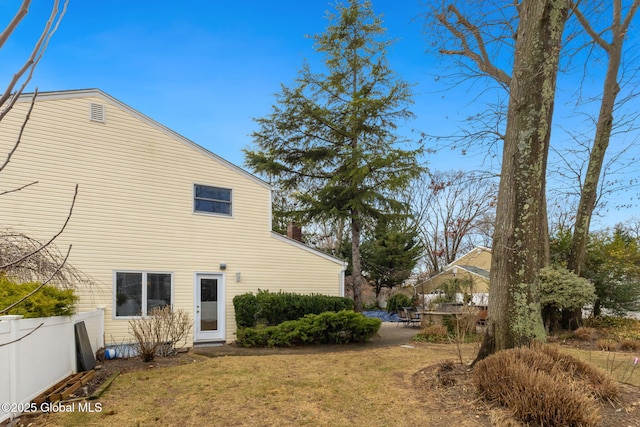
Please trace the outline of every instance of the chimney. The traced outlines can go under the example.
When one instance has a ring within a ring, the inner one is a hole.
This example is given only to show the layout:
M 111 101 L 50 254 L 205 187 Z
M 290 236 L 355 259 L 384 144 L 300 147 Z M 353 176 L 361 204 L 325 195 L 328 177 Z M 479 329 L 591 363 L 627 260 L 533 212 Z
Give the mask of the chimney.
M 287 228 L 287 237 L 297 241 L 302 242 L 302 232 L 301 227 L 297 225 L 298 224 L 293 221 L 292 221 L 288 223 Z

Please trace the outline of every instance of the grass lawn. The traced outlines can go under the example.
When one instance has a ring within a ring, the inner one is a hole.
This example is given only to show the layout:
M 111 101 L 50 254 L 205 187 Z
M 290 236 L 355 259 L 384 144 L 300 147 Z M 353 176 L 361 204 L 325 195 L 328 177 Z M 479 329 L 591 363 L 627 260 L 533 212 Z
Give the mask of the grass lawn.
M 615 352 L 605 351 L 583 350 L 570 347 L 562 347 L 562 350 L 576 357 L 600 368 L 609 374 L 615 380 L 638 387 L 640 387 L 640 351 L 632 352 Z
M 83 413 L 51 414 L 37 420 L 37 425 L 54 426 L 141 426 L 162 425 L 179 426 L 298 425 L 321 426 L 350 426 L 354 425 L 383 426 L 409 424 L 450 426 L 454 421 L 460 425 L 454 413 L 439 413 L 438 406 L 423 399 L 412 386 L 412 375 L 421 368 L 448 359 L 457 360 L 456 346 L 444 344 L 418 344 L 415 348 L 393 347 L 372 349 L 367 351 L 351 351 L 297 355 L 284 355 L 207 358 L 198 357 L 198 361 L 192 364 L 161 369 L 134 372 L 120 375 L 100 400 L 103 409 L 102 413 Z M 465 354 L 470 360 L 477 350 L 477 345 L 464 345 Z
M 479 416 L 475 410 L 483 405 L 476 400 L 474 387 L 460 386 L 454 396 L 447 391 L 440 395 L 429 394 L 415 384 L 414 375 L 423 368 L 448 360 L 458 361 L 456 345 L 447 344 L 416 343 L 415 348 L 396 346 L 359 351 L 325 352 L 313 354 L 289 354 L 262 356 L 241 356 L 210 358 L 195 355 L 193 363 L 161 369 L 140 371 L 120 375 L 99 401 L 103 408 L 101 413 L 60 413 L 38 418 L 33 425 L 54 426 L 148 426 L 157 425 L 180 426 L 258 426 L 282 425 L 337 426 L 390 426 L 406 424 L 432 426 L 471 426 L 490 425 L 487 416 Z M 634 371 L 625 367 L 634 356 L 629 353 L 612 353 L 571 349 L 572 354 L 589 361 L 612 373 L 615 378 L 640 386 L 640 366 Z M 477 352 L 478 344 L 465 344 L 462 349 L 465 360 L 471 360 Z

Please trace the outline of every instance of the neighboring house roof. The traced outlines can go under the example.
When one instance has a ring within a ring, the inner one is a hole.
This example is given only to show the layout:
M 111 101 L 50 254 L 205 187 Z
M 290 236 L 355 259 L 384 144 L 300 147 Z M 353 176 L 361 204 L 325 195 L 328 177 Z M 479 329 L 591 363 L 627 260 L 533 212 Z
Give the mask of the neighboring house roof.
M 448 265 L 445 269 L 455 266 L 476 266 L 481 267 L 486 270 L 490 270 L 491 249 L 482 246 L 478 246 L 473 249 L 465 254 L 457 258 Z
M 444 271 L 433 277 L 435 277 L 452 271 L 455 269 L 460 269 L 466 271 L 489 281 L 491 257 L 491 249 L 482 246 L 478 246 L 465 254 L 457 258 L 445 267 Z
M 38 92 L 36 99 L 38 101 L 43 101 L 61 99 L 96 97 L 100 98 L 107 102 L 124 110 L 151 126 L 193 148 L 227 167 L 268 188 L 272 188 L 270 184 L 238 166 L 221 157 L 181 135 L 120 101 L 104 92 L 98 89 L 86 89 L 44 92 Z M 19 102 L 29 102 L 33 97 L 33 93 L 25 93 L 20 96 Z
M 476 275 L 488 280 L 490 275 L 490 271 L 477 267 L 469 265 L 467 266 L 455 266 L 450 269 L 458 267 L 459 268 L 468 272 Z
M 491 249 L 481 246 L 477 246 L 472 250 L 457 258 L 449 264 L 439 273 L 424 280 L 417 280 L 413 287 L 428 286 L 429 288 L 438 286 L 444 281 L 456 275 L 456 272 L 466 272 L 473 276 L 478 278 L 477 280 L 488 283 L 490 275 L 491 253 Z

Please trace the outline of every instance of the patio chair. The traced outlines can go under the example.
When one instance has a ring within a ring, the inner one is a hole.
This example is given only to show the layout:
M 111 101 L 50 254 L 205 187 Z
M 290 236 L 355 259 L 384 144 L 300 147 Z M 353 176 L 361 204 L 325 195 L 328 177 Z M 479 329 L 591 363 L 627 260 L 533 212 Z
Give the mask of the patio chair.
M 409 323 L 409 317 L 407 312 L 405 308 L 398 308 L 397 311 L 399 319 L 397 325 L 395 326 L 402 324 L 406 327 Z
M 420 313 L 417 312 L 416 308 L 412 307 L 406 307 L 404 308 L 407 314 L 408 322 L 411 326 L 420 326 L 421 324 L 421 320 Z

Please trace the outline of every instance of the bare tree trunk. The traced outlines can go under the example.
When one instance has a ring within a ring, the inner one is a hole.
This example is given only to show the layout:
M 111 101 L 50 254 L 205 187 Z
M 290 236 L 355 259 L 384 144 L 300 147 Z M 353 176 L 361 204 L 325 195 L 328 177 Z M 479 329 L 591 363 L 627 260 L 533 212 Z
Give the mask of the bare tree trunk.
M 586 254 L 592 215 L 596 205 L 600 177 L 612 131 L 614 118 L 613 113 L 620 88 L 618 82 L 618 77 L 622 56 L 622 49 L 628 28 L 632 19 L 640 4 L 640 0 L 634 1 L 625 19 L 622 19 L 622 9 L 621 0 L 615 0 L 613 4 L 614 8 L 613 22 L 611 27 L 612 39 L 611 43 L 607 43 L 601 36 L 594 31 L 590 24 L 580 11 L 576 8 L 576 16 L 586 31 L 598 45 L 604 49 L 608 56 L 608 61 L 603 88 L 603 92 L 593 145 L 589 157 L 589 163 L 581 191 L 572 238 L 567 268 L 579 276 L 584 265 Z M 579 309 L 563 313 L 562 326 L 568 329 L 576 328 L 581 324 L 582 316 L 582 310 Z
M 361 225 L 358 213 L 357 211 L 352 211 L 351 216 L 351 228 L 352 262 L 353 291 L 354 301 L 354 310 L 360 313 L 363 309 L 363 303 L 362 292 L 363 284 L 361 255 L 360 250 L 360 245 Z
M 603 88 L 603 92 L 593 145 L 590 153 L 588 167 L 581 191 L 581 195 L 577 212 L 568 264 L 568 268 L 576 274 L 579 275 L 584 264 L 591 218 L 596 204 L 598 185 L 607 148 L 608 148 L 614 120 L 613 113 L 620 88 L 618 82 L 618 77 L 622 56 L 622 49 L 629 25 L 640 4 L 640 0 L 635 0 L 624 21 L 621 15 L 621 0 L 615 0 L 613 23 L 611 27 L 612 40 L 609 44 L 595 32 L 580 11 L 576 8 L 576 15 L 584 28 L 597 44 L 605 50 L 608 56 L 608 63 Z
M 526 343 L 532 339 L 544 337 L 544 330 L 534 281 L 539 271 L 549 261 L 548 232 L 545 196 L 546 170 L 560 48 L 564 26 L 568 16 L 567 0 L 525 0 L 518 5 L 519 20 L 507 122 L 492 255 L 488 330 L 476 360 L 503 349 L 512 348 Z

